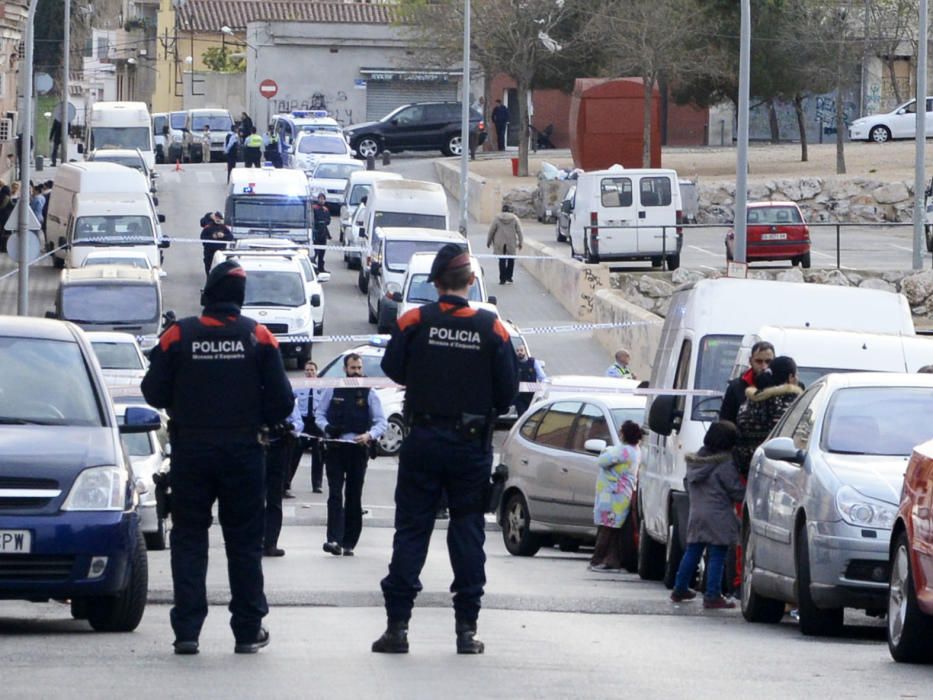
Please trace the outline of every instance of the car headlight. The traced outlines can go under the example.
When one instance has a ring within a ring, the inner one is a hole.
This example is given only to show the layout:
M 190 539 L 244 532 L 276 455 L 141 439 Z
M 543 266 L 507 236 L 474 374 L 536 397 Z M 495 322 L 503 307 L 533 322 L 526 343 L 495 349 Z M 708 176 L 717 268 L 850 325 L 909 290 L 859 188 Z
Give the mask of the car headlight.
M 884 529 L 890 529 L 893 525 L 897 512 L 897 508 L 887 503 L 865 496 L 849 486 L 842 486 L 836 494 L 836 505 L 844 521 L 854 526 Z
M 125 469 L 115 466 L 104 466 L 86 469 L 79 474 L 72 487 L 61 509 L 65 511 L 123 511 L 126 503 L 126 491 L 128 475 Z

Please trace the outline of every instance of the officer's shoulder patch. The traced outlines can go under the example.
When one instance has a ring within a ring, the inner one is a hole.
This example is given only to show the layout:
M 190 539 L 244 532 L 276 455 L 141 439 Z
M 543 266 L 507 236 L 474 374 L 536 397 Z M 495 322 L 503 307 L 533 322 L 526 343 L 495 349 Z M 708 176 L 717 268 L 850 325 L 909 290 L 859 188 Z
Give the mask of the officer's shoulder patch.
M 493 325 L 493 329 L 498 336 L 505 342 L 510 342 L 511 338 L 509 333 L 502 322 L 497 318 L 496 318 Z
M 415 308 L 410 310 L 398 318 L 397 322 L 400 330 L 404 331 L 408 328 L 421 322 L 421 308 Z
M 260 323 L 257 323 L 255 329 L 255 335 L 260 345 L 268 345 L 278 349 L 279 345 L 277 339 L 272 334 L 266 326 Z
M 181 340 L 181 329 L 179 325 L 175 323 L 163 332 L 159 340 L 160 349 L 164 352 L 168 351 L 171 346 Z

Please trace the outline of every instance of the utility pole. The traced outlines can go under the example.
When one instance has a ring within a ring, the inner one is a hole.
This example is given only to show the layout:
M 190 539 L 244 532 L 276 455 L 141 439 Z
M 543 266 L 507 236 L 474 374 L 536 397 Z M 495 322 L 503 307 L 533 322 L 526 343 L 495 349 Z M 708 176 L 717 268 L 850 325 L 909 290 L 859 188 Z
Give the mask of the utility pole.
M 750 17 L 750 0 L 741 0 L 740 64 L 739 77 L 738 126 L 737 161 L 734 230 L 735 234 L 734 247 L 734 261 L 746 264 L 747 236 L 747 188 L 749 115 L 751 22 Z
M 461 151 L 460 174 L 461 180 L 459 230 L 466 237 L 468 232 L 469 176 L 468 166 L 470 151 L 470 105 L 469 101 L 470 89 L 470 67 L 471 5 L 470 0 L 464 0 L 464 27 L 463 50 L 463 63 L 461 93 Z
M 913 225 L 914 229 L 913 246 L 913 269 L 919 270 L 923 267 L 922 250 L 924 242 L 924 228 L 926 215 L 925 198 L 925 168 L 926 122 L 927 78 L 928 34 L 928 0 L 919 0 L 919 32 L 916 86 L 915 175 Z
M 62 149 L 61 162 L 66 164 L 69 160 L 70 137 L 69 133 L 70 61 L 70 34 L 71 0 L 64 0 L 64 19 L 63 52 L 62 100 L 60 107 L 61 113 L 61 145 Z
M 28 226 L 28 220 L 30 197 L 30 167 L 31 143 L 33 139 L 33 90 L 34 20 L 38 0 L 30 0 L 27 13 L 24 31 L 24 42 L 25 48 L 22 75 L 22 96 L 20 156 L 20 174 L 21 178 L 17 228 L 19 243 L 18 306 L 18 316 L 28 316 L 29 240 L 30 232 Z

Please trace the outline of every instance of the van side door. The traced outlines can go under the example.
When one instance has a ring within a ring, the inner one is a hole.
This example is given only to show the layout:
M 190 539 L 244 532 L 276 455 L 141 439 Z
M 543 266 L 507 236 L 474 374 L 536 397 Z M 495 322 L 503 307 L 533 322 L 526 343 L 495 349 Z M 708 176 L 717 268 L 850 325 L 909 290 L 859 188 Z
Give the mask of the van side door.
M 674 184 L 670 176 L 666 174 L 642 175 L 638 177 L 637 235 L 638 241 L 638 252 L 647 255 L 670 255 L 677 252 L 676 227 L 676 214 L 672 191 Z
M 574 215 L 583 214 L 586 218 L 583 222 L 584 227 L 598 227 L 598 234 L 592 228 L 586 229 L 585 242 L 591 251 L 596 252 L 596 247 L 590 244 L 595 233 L 598 238 L 598 252 L 600 256 L 625 255 L 637 253 L 637 236 L 636 203 L 633 196 L 633 177 L 622 175 L 607 175 L 599 178 L 598 200 L 589 203 L 591 208 L 589 212 L 584 209 Z M 578 202 L 578 208 L 583 204 Z

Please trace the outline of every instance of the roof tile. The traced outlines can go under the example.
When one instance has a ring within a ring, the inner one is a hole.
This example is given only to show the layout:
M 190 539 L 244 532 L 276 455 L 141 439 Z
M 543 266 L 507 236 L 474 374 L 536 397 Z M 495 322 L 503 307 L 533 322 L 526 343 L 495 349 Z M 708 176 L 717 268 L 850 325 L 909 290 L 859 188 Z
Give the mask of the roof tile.
M 384 3 L 361 3 L 323 2 L 316 0 L 191 0 L 176 10 L 180 30 L 199 32 L 219 32 L 222 26 L 228 26 L 235 30 L 244 31 L 249 22 L 266 21 L 291 21 L 298 22 L 333 23 L 388 24 L 395 19 L 396 9 L 393 5 Z

